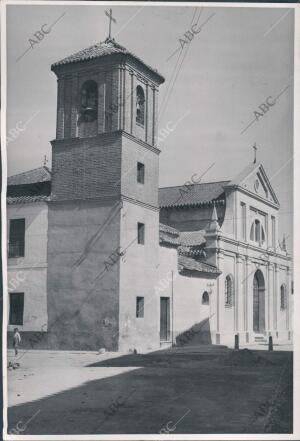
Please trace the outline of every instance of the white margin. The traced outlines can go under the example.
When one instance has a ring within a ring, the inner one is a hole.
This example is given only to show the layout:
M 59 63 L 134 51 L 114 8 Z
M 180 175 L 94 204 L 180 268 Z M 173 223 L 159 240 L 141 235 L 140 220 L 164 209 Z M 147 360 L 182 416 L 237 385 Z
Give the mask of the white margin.
M 300 285 L 300 275 L 296 270 L 300 265 L 300 258 L 297 244 L 300 244 L 300 229 L 297 228 L 300 223 L 300 203 L 297 191 L 300 187 L 300 98 L 300 5 L 293 3 L 234 3 L 206 2 L 174 2 L 170 3 L 145 1 L 94 1 L 18 0 L 0 0 L 1 26 L 1 138 L 2 168 L 2 188 L 1 201 L 2 217 L 1 221 L 2 227 L 3 313 L 2 341 L 3 352 L 3 407 L 4 428 L 7 423 L 7 392 L 7 376 L 6 372 L 7 360 L 7 343 L 6 339 L 7 319 L 7 265 L 6 258 L 7 254 L 6 245 L 6 192 L 7 170 L 6 139 L 6 12 L 6 5 L 42 5 L 53 6 L 61 5 L 104 6 L 108 5 L 119 6 L 180 6 L 191 7 L 200 6 L 227 8 L 279 8 L 295 10 L 294 55 L 294 234 L 294 254 L 293 258 L 294 266 L 294 379 L 294 427 L 293 434 L 230 434 L 226 435 L 214 434 L 202 434 L 188 435 L 184 434 L 172 435 L 147 434 L 128 435 L 6 435 L 3 431 L 3 440 L 35 440 L 39 441 L 48 440 L 66 440 L 70 441 L 85 440 L 111 441 L 126 440 L 179 440 L 277 440 L 300 440 L 300 349 L 299 345 L 300 339 L 300 320 L 295 319 L 300 308 L 300 300 L 296 290 Z M 295 146 L 299 146 L 298 151 Z

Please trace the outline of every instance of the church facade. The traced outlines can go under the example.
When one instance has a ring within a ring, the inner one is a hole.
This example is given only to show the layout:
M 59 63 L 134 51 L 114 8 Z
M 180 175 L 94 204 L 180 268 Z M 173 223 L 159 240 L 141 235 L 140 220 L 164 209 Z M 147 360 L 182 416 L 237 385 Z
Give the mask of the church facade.
M 105 42 L 83 50 L 52 65 L 58 81 L 56 138 L 52 142 L 52 171 L 45 166 L 8 178 L 7 200 L 8 206 L 8 333 L 15 327 L 21 329 L 25 346 L 36 348 L 95 350 L 103 347 L 108 350 L 131 351 L 150 351 L 180 342 L 180 337 L 190 331 L 197 342 L 232 345 L 237 334 L 242 344 L 265 341 L 270 334 L 275 342 L 292 341 L 292 297 L 291 258 L 286 249 L 285 240 L 279 241 L 278 232 L 279 203 L 262 164 L 252 163 L 231 180 L 203 183 L 196 174 L 188 185 L 159 188 L 159 149 L 157 145 L 158 111 L 158 88 L 165 80 L 158 72 L 109 37 Z

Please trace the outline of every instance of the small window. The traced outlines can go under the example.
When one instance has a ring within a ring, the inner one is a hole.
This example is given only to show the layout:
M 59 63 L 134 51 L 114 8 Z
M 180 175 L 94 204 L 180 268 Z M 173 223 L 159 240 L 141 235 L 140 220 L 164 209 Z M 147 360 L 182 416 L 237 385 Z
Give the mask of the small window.
M 137 165 L 137 182 L 143 184 L 144 184 L 145 174 L 145 165 L 142 163 L 138 162 Z
M 205 291 L 202 296 L 202 304 L 205 305 L 209 305 L 209 295 L 207 291 Z
M 285 310 L 286 308 L 286 288 L 284 284 L 282 286 L 281 284 L 280 293 L 280 305 L 282 306 L 280 306 L 282 310 Z
M 233 304 L 233 292 L 234 294 L 233 287 L 233 277 L 230 275 L 228 275 L 225 280 L 225 306 L 231 307 Z
M 145 225 L 143 223 L 139 223 L 137 224 L 138 234 L 138 244 L 144 244 L 145 242 Z
M 136 122 L 141 125 L 144 126 L 145 112 L 145 97 L 143 88 L 139 85 L 138 85 L 136 89 Z
M 24 257 L 25 245 L 25 220 L 24 218 L 22 219 L 16 219 L 10 220 L 9 237 L 9 254 L 8 252 L 9 257 Z
M 10 293 L 10 305 L 9 320 L 9 324 L 12 325 L 23 325 L 23 321 L 24 301 L 24 293 Z
M 136 300 L 136 317 L 139 318 L 144 318 L 144 297 L 137 297 Z

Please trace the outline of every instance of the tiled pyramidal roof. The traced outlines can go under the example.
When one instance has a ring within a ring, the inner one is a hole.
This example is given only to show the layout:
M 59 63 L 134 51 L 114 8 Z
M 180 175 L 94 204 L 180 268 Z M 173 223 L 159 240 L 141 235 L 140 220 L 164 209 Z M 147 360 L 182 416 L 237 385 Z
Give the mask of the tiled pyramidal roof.
M 89 47 L 79 51 L 56 62 L 52 64 L 51 69 L 55 71 L 57 67 L 73 63 L 77 63 L 83 61 L 91 60 L 117 54 L 125 55 L 130 59 L 142 64 L 155 75 L 159 78 L 160 83 L 164 82 L 164 77 L 155 69 L 148 65 L 140 58 L 134 54 L 118 43 L 112 38 L 107 38 L 104 42 L 100 42 L 93 45 Z

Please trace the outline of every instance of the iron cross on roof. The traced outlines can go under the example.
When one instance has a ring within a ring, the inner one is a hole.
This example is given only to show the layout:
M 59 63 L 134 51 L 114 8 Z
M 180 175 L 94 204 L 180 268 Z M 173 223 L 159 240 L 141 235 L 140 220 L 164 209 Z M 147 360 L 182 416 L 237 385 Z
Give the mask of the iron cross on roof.
M 105 11 L 105 14 L 108 18 L 109 16 L 109 34 L 108 39 L 112 38 L 111 37 L 111 22 L 114 21 L 112 22 L 116 23 L 116 19 L 112 16 L 112 9 L 110 9 L 108 13 L 108 11 Z

